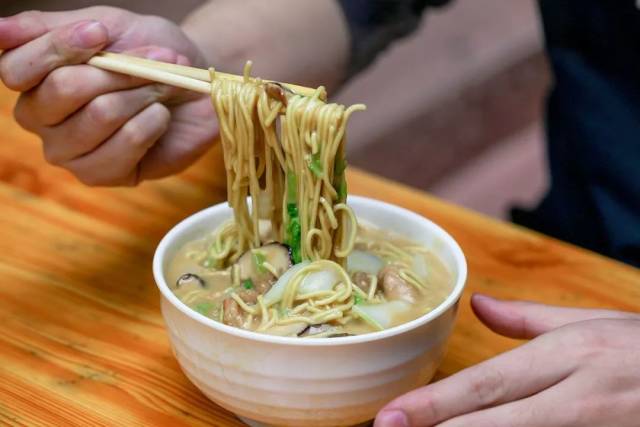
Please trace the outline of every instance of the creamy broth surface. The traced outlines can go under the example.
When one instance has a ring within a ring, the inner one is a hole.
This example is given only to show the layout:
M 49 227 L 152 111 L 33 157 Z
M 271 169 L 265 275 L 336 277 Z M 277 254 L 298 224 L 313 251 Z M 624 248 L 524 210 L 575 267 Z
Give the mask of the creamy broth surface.
M 317 290 L 328 283 L 324 277 L 333 275 L 334 291 L 346 288 L 345 277 L 321 268 L 312 271 L 313 280 L 305 278 L 298 281 L 298 293 L 291 297 L 292 305 L 286 308 L 284 303 L 265 302 L 275 293 L 279 277 L 284 276 L 285 267 L 266 284 L 246 279 L 241 281 L 233 275 L 242 275 L 242 270 L 233 266 L 216 265 L 207 255 L 214 240 L 213 235 L 189 242 L 181 248 L 168 266 L 167 275 L 171 289 L 180 300 L 192 309 L 214 320 L 244 329 L 281 336 L 328 337 L 365 334 L 392 327 L 415 319 L 433 310 L 445 300 L 452 290 L 452 275 L 441 260 L 429 249 L 396 234 L 362 224 L 358 229 L 356 243 L 344 266 L 355 292 L 342 303 L 342 313 L 323 315 L 322 310 L 331 310 L 323 303 L 323 292 L 332 298 L 327 290 Z M 301 291 L 306 284 L 305 279 L 309 282 L 307 287 L 318 294 L 316 299 L 299 300 L 299 294 L 312 295 Z M 312 317 L 320 315 L 327 320 L 310 325 Z M 258 248 L 250 256 L 254 259 L 264 257 Z M 263 318 L 265 314 L 273 324 L 269 325 Z M 238 303 L 245 303 L 245 311 Z

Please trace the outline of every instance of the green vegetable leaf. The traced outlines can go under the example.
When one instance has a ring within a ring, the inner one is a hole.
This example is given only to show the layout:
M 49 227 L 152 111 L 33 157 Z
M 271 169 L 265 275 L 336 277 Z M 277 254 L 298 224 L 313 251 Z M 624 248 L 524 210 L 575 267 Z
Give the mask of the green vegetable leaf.
M 209 302 L 203 302 L 205 303 L 200 303 L 195 306 L 194 309 L 199 313 L 203 315 L 207 316 L 213 307 L 213 303 Z
M 288 203 L 287 206 L 287 212 L 290 218 L 297 218 L 300 216 L 299 215 L 297 207 L 295 203 Z
M 296 201 L 297 191 L 297 178 L 295 174 L 290 170 L 286 174 L 287 186 L 287 203 L 292 203 L 295 205 Z
M 337 193 L 337 201 L 342 202 L 346 201 L 347 197 L 347 185 L 346 181 L 345 172 L 347 165 L 344 155 L 339 154 L 336 158 L 334 166 L 334 179 L 333 184 L 335 189 Z
M 296 264 L 302 261 L 301 254 L 301 228 L 298 210 L 295 203 L 288 203 L 287 205 L 288 223 L 287 221 L 285 242 L 291 249 L 291 253 L 294 264 Z
M 316 153 L 316 154 L 311 155 L 309 159 L 308 160 L 308 168 L 319 178 L 323 176 L 323 168 L 320 157 L 320 153 Z
M 335 161 L 334 168 L 334 176 L 338 177 L 343 175 L 345 171 L 347 166 L 347 162 L 345 158 L 342 156 L 337 156 Z
M 354 304 L 357 305 L 361 304 L 363 300 L 361 296 L 357 294 L 354 294 Z
M 297 178 L 294 172 L 288 169 L 286 177 L 287 185 L 287 203 L 286 208 L 288 216 L 285 229 L 285 234 L 284 238 L 285 242 L 291 249 L 291 253 L 294 264 L 301 262 L 301 228 L 299 216 L 299 212 L 297 206 Z
M 253 260 L 254 262 L 258 271 L 258 272 L 263 273 L 267 272 L 267 271 L 263 264 L 266 260 L 265 256 L 262 252 L 258 251 L 254 251 L 252 252 Z
M 252 280 L 251 279 L 250 277 L 242 282 L 242 286 L 245 287 L 243 288 L 249 290 L 254 288 L 254 285 Z
M 340 182 L 337 189 L 337 197 L 339 202 L 344 202 L 347 198 L 347 192 L 348 194 L 346 179 L 343 178 Z
M 292 257 L 295 264 L 296 264 L 302 261 L 301 252 L 301 228 L 300 223 L 298 218 L 290 218 L 289 223 L 287 227 L 287 232 L 288 236 L 287 243 L 291 250 Z

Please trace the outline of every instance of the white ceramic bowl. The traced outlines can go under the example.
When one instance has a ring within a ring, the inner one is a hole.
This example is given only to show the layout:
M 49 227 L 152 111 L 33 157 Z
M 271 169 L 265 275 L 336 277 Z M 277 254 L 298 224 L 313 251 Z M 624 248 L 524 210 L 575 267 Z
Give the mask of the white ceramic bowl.
M 161 307 L 175 355 L 188 378 L 213 401 L 242 417 L 277 426 L 341 426 L 354 425 L 372 419 L 380 408 L 394 397 L 426 383 L 431 379 L 441 360 L 456 317 L 458 302 L 466 282 L 467 268 L 463 253 L 452 237 L 434 223 L 410 211 L 372 199 L 350 196 L 349 203 L 358 217 L 381 228 L 392 230 L 424 245 L 436 252 L 453 274 L 454 282 L 451 294 L 439 307 L 418 319 L 384 331 L 358 336 L 327 339 L 303 339 L 268 336 L 223 325 L 195 312 L 180 302 L 167 285 L 164 274 L 171 259 L 182 245 L 211 231 L 223 221 L 231 217 L 231 211 L 225 202 L 192 215 L 175 226 L 161 241 L 154 256 L 153 267 L 154 276 L 161 293 Z

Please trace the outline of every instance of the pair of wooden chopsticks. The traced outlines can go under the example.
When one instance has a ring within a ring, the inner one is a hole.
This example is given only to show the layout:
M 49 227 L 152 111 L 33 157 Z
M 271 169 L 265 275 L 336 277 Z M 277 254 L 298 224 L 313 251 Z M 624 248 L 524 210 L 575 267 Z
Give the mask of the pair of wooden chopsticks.
M 211 77 L 208 70 L 151 60 L 127 55 L 108 52 L 101 52 L 90 59 L 87 63 L 98 68 L 129 75 L 206 94 L 211 93 Z M 315 89 L 297 85 L 284 83 L 278 83 L 286 88 L 299 95 L 310 96 L 315 93 Z M 243 81 L 243 77 L 238 75 L 223 73 L 216 71 L 216 78 L 228 79 L 238 81 Z M 326 93 L 322 92 L 320 98 L 326 101 Z

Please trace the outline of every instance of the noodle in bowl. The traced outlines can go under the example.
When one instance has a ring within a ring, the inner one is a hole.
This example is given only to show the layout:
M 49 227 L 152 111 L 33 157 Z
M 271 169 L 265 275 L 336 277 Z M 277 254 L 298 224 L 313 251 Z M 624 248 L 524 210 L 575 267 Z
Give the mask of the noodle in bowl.
M 154 278 L 160 290 L 162 311 L 174 352 L 184 373 L 206 395 L 215 402 L 242 417 L 276 426 L 345 426 L 358 424 L 373 418 L 378 410 L 394 397 L 425 384 L 432 378 L 441 360 L 456 317 L 458 303 L 466 281 L 467 270 L 463 253 L 453 238 L 438 226 L 421 216 L 396 206 L 363 197 L 349 196 L 349 204 L 358 218 L 380 228 L 408 237 L 433 251 L 451 272 L 453 280 L 451 293 L 439 306 L 419 318 L 379 332 L 336 338 L 313 338 L 303 339 L 262 334 L 225 325 L 198 313 L 182 303 L 169 287 L 166 276 L 168 266 L 180 247 L 217 227 L 233 215 L 226 202 L 219 204 L 188 217 L 172 229 L 162 240 L 155 254 L 153 264 Z

